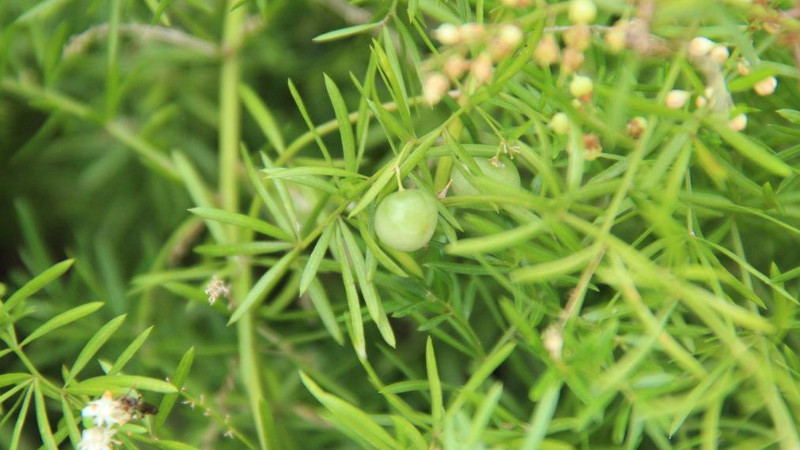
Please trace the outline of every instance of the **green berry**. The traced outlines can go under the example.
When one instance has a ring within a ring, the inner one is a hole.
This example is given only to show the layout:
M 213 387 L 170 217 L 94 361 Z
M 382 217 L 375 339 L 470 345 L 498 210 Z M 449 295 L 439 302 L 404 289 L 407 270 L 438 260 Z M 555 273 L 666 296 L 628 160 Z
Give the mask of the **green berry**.
M 429 242 L 436 228 L 438 217 L 436 201 L 432 195 L 420 190 L 406 190 L 389 194 L 377 207 L 375 215 L 375 228 L 378 237 L 383 244 L 393 249 L 410 252 L 420 249 Z
M 520 176 L 515 166 L 511 161 L 504 159 L 500 159 L 495 163 L 492 159 L 480 158 L 473 159 L 483 174 L 493 180 L 511 187 L 520 187 Z M 451 175 L 452 181 L 451 189 L 457 195 L 478 195 L 481 193 L 466 178 L 459 169 L 454 169 Z

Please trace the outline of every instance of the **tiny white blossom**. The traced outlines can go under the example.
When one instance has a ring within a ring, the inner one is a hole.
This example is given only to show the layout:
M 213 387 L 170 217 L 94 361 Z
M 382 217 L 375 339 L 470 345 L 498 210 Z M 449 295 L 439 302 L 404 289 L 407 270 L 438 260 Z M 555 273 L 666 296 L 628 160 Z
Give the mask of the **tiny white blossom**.
M 220 279 L 215 275 L 211 280 L 207 286 L 204 292 L 208 297 L 209 304 L 212 305 L 221 297 L 227 297 L 230 293 L 230 286 L 226 284 Z
M 117 432 L 115 429 L 110 428 L 94 427 L 82 431 L 82 438 L 78 446 L 78 450 L 114 450 L 114 444 L 119 442 L 112 439 L 113 435 Z
M 111 391 L 106 391 L 102 397 L 89 403 L 82 411 L 83 418 L 91 418 L 95 426 L 99 427 L 104 425 L 109 428 L 115 424 L 123 424 L 131 419 L 131 415 L 121 403 L 113 398 Z

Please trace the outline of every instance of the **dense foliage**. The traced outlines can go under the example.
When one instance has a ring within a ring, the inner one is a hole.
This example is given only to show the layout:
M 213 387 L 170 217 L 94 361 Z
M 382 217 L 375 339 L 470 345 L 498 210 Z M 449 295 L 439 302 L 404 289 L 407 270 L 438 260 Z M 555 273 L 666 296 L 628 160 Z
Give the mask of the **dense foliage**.
M 17 0 L 0 2 L 0 253 L 3 263 L 0 316 L 0 448 L 272 448 L 550 448 L 799 448 L 800 370 L 797 312 L 800 270 L 800 185 L 798 181 L 800 13 L 789 0 L 392 0 Z

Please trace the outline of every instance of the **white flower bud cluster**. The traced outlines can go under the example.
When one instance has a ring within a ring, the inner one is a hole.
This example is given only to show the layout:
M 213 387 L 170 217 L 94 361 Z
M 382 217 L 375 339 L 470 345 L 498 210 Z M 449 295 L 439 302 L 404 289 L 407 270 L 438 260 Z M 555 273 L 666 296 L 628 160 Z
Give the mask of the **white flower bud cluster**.
M 466 74 L 476 87 L 485 84 L 491 80 L 496 63 L 513 53 L 522 43 L 525 37 L 523 30 L 516 25 L 509 23 L 487 26 L 474 23 L 459 25 L 445 23 L 441 25 L 432 34 L 443 46 L 439 61 L 430 61 L 437 69 L 426 74 L 423 79 L 423 99 L 430 105 L 435 105 L 443 99 L 453 83 L 458 83 Z M 527 6 L 528 2 L 518 0 L 506 2 L 506 6 L 519 7 Z M 473 58 L 469 58 L 473 54 L 478 54 Z

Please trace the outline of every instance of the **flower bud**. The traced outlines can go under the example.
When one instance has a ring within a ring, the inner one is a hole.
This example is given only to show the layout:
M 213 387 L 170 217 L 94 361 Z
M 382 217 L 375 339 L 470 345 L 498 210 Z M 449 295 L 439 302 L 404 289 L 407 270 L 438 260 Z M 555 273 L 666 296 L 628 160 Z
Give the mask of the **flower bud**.
M 567 134 L 569 132 L 570 124 L 568 116 L 564 112 L 560 112 L 553 115 L 549 124 L 550 127 L 556 134 L 563 135 Z
M 728 124 L 729 128 L 735 131 L 742 131 L 746 128 L 748 120 L 746 114 L 742 113 L 730 120 Z
M 459 27 L 452 24 L 446 23 L 441 25 L 433 32 L 434 36 L 441 44 L 446 45 L 453 45 L 459 43 L 462 39 L 461 32 Z
M 729 56 L 729 52 L 726 46 L 720 45 L 715 45 L 710 52 L 710 56 L 712 60 L 719 64 L 724 64 L 727 60 Z
M 460 32 L 461 38 L 463 42 L 468 44 L 478 42 L 483 39 L 485 29 L 482 25 L 475 23 L 470 23 L 460 26 Z
M 569 89 L 572 96 L 579 99 L 583 102 L 587 102 L 590 101 L 593 93 L 593 83 L 591 78 L 583 76 L 575 76 L 570 84 Z
M 590 0 L 572 0 L 569 5 L 568 14 L 569 19 L 575 24 L 588 24 L 594 21 L 597 11 L 595 4 Z
M 688 54 L 692 57 L 699 58 L 707 55 L 711 52 L 715 45 L 715 43 L 709 39 L 704 37 L 695 37 L 689 42 L 688 49 Z
M 582 141 L 584 149 L 584 159 L 588 161 L 592 161 L 598 158 L 602 152 L 602 146 L 599 139 L 598 135 L 591 133 L 582 135 Z
M 533 55 L 535 61 L 542 66 L 546 67 L 558 62 L 560 52 L 558 44 L 555 38 L 552 34 L 547 34 L 542 36 L 538 43 Z
M 482 53 L 471 63 L 471 74 L 479 84 L 483 84 L 487 82 L 491 79 L 493 68 L 493 64 L 491 56 L 486 53 Z
M 699 95 L 695 100 L 695 106 L 699 109 L 703 108 L 708 105 L 708 100 L 705 95 Z
M 570 74 L 575 72 L 581 68 L 584 62 L 585 58 L 584 53 L 568 46 L 564 51 L 562 59 L 562 71 L 566 74 Z
M 591 44 L 591 31 L 588 25 L 576 25 L 568 28 L 564 33 L 563 38 L 566 45 L 580 51 L 585 51 Z
M 737 73 L 742 76 L 746 76 L 750 73 L 750 69 L 749 65 L 746 60 L 742 59 L 740 59 L 737 64 Z
M 675 109 L 680 109 L 685 105 L 688 100 L 690 96 L 689 92 L 682 90 L 673 90 L 666 94 L 665 101 L 668 108 Z
M 522 41 L 524 36 L 522 30 L 518 26 L 511 24 L 505 24 L 501 26 L 499 34 L 499 39 L 505 44 L 512 48 L 516 48 Z
M 445 95 L 450 85 L 448 78 L 442 74 L 437 72 L 427 75 L 423 84 L 423 95 L 426 102 L 430 105 L 437 104 Z
M 767 96 L 773 93 L 777 86 L 778 80 L 773 76 L 771 76 L 758 82 L 754 85 L 754 89 L 757 94 L 761 96 Z
M 610 48 L 613 53 L 618 53 L 627 47 L 627 28 L 628 22 L 625 20 L 619 20 L 616 24 L 607 31 L 605 35 L 605 39 Z
M 645 131 L 647 126 L 647 122 L 645 118 L 640 116 L 637 116 L 630 120 L 626 126 L 626 130 L 629 136 L 630 136 L 634 139 L 639 139 L 643 135 Z
M 470 67 L 470 63 L 466 59 L 459 55 L 453 55 L 448 58 L 443 67 L 443 73 L 447 76 L 453 79 L 457 79 L 461 77 Z

